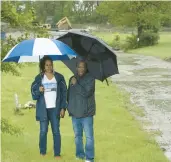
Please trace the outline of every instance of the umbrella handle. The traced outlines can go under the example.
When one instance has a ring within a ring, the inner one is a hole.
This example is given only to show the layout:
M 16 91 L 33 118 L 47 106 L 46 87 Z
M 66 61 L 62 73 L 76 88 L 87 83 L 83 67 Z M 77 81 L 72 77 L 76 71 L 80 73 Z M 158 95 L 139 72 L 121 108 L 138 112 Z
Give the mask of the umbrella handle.
M 89 54 L 91 50 L 95 43 L 93 41 L 92 45 L 89 50 L 88 52 Z M 86 58 L 86 60 L 88 60 L 88 56 L 90 55 L 87 55 Z
M 39 72 L 41 79 L 41 84 L 42 82 L 43 76 L 41 71 L 41 67 L 40 67 L 39 68 Z M 40 65 L 40 59 L 41 61 L 40 56 L 40 54 L 39 57 L 39 67 Z
M 109 81 L 108 83 L 107 77 L 105 80 L 108 86 L 109 86 Z
M 39 73 L 41 73 L 40 61 L 40 54 L 39 57 Z

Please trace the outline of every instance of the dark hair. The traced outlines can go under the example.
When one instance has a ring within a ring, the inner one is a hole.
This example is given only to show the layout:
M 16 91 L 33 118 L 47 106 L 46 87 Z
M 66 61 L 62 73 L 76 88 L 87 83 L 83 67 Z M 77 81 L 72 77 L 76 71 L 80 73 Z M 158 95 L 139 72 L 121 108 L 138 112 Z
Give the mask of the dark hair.
M 53 64 L 53 60 L 48 56 L 44 56 L 40 61 L 39 66 L 41 74 L 42 73 L 44 73 L 45 67 L 45 62 L 48 60 L 52 62 L 52 66 Z
M 84 63 L 86 69 L 86 73 L 90 72 L 88 70 L 88 66 L 86 60 L 79 60 L 78 62 L 77 60 L 76 66 L 77 68 L 80 63 Z

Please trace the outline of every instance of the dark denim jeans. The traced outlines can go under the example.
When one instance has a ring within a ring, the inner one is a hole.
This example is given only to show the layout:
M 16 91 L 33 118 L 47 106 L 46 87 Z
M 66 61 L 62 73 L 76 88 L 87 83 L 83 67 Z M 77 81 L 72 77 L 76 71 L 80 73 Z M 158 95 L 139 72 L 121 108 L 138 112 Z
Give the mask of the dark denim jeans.
M 79 158 L 84 159 L 85 157 L 87 161 L 88 160 L 93 161 L 94 157 L 94 139 L 93 122 L 93 117 L 80 118 L 76 118 L 72 117 L 72 122 L 75 135 L 76 152 L 76 157 Z M 85 152 L 84 153 L 83 142 L 83 130 L 84 130 L 86 138 Z
M 53 133 L 54 149 L 54 156 L 60 156 L 61 148 L 61 138 L 60 131 L 59 126 L 60 128 L 60 118 L 57 118 L 54 112 L 54 109 L 52 108 L 48 109 L 47 108 L 47 112 L 48 120 L 42 121 L 40 121 L 40 131 L 39 142 L 40 154 L 46 154 L 47 144 L 47 135 L 49 122 L 51 123 L 52 133 Z

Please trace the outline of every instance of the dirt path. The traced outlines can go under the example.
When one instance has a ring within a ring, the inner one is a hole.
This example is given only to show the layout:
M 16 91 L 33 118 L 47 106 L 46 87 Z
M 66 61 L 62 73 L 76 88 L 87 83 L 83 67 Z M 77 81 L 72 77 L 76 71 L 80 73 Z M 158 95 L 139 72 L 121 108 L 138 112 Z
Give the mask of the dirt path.
M 146 115 L 142 117 L 136 117 L 142 121 L 147 121 L 151 123 L 150 125 L 144 125 L 144 129 L 148 131 L 152 131 L 159 132 L 155 134 L 156 136 L 156 140 L 159 144 L 167 157 L 171 160 L 171 63 L 160 60 L 160 59 L 149 56 L 144 56 L 129 54 L 125 54 L 121 52 L 117 52 L 120 75 L 116 75 L 112 77 L 113 82 L 117 83 L 119 87 L 124 89 L 131 94 L 131 102 L 142 108 Z

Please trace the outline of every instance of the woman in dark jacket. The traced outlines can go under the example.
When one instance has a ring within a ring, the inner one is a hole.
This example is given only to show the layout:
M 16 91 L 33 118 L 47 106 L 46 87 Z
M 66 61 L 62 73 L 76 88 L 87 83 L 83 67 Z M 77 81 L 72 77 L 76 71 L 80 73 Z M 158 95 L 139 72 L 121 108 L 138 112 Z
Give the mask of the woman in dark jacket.
M 78 159 L 82 159 L 86 158 L 86 162 L 93 162 L 94 160 L 94 138 L 93 121 L 93 117 L 95 114 L 96 109 L 95 98 L 95 79 L 88 73 L 86 64 L 84 61 L 80 61 L 77 66 L 77 75 L 72 77 L 71 78 L 69 82 L 68 95 L 68 110 L 69 114 L 72 118 L 72 122 L 75 135 L 76 152 L 76 156 Z M 86 137 L 86 141 L 85 150 L 84 152 L 83 143 L 83 129 Z
M 53 133 L 54 149 L 54 155 L 56 158 L 60 158 L 61 146 L 61 139 L 59 125 L 60 127 L 60 117 L 64 118 L 66 108 L 67 106 L 66 98 L 67 90 L 66 84 L 64 78 L 61 74 L 58 73 L 53 71 L 53 64 L 52 59 L 47 56 L 46 56 L 41 60 L 40 65 L 41 73 L 36 76 L 34 81 L 31 86 L 31 92 L 33 100 L 37 100 L 36 107 L 36 120 L 40 122 L 40 126 L 39 147 L 41 156 L 46 154 L 47 142 L 47 138 L 48 126 L 49 122 L 51 123 L 52 133 Z

